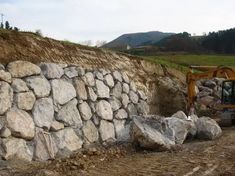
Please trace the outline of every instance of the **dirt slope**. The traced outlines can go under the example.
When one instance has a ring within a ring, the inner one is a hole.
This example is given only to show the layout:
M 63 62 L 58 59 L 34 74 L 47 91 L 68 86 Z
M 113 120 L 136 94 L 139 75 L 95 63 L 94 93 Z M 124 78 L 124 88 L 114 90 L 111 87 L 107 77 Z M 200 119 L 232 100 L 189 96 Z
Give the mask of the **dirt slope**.
M 156 113 L 164 115 L 169 115 L 179 109 L 183 109 L 185 107 L 183 91 L 185 76 L 177 70 L 162 67 L 161 65 L 156 65 L 136 57 L 131 56 L 100 49 L 83 46 L 41 37 L 32 33 L 21 33 L 12 31 L 0 30 L 0 63 L 7 63 L 14 60 L 27 60 L 35 63 L 44 62 L 68 63 L 70 64 L 79 65 L 85 68 L 104 68 L 114 70 L 114 69 L 126 71 L 129 77 L 135 81 L 138 87 L 146 92 L 149 98 L 149 101 L 151 113 Z M 171 79 L 170 84 L 165 78 L 167 77 Z M 165 100 L 165 96 L 171 97 Z M 168 104 L 168 108 L 166 110 L 166 104 Z M 164 84 L 162 83 L 162 77 L 163 79 Z

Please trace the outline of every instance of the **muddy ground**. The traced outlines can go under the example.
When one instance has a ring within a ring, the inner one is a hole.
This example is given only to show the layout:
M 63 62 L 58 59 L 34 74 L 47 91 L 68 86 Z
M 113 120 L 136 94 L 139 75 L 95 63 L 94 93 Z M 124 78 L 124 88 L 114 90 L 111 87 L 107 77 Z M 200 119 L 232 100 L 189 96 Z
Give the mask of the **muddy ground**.
M 194 141 L 188 142 L 175 151 L 167 152 L 157 152 L 137 151 L 130 146 L 123 146 L 107 148 L 98 148 L 100 149 L 91 148 L 85 151 L 77 153 L 69 158 L 56 160 L 43 163 L 33 162 L 32 164 L 13 161 L 7 162 L 1 160 L 0 175 L 3 176 L 27 176 L 31 175 L 44 176 L 62 176 L 81 175 L 96 175 L 109 176 L 113 175 L 118 176 L 128 175 L 149 176 L 188 176 L 192 175 L 201 176 L 211 175 L 216 176 L 230 176 L 235 175 L 235 127 L 223 129 L 222 137 L 214 141 Z

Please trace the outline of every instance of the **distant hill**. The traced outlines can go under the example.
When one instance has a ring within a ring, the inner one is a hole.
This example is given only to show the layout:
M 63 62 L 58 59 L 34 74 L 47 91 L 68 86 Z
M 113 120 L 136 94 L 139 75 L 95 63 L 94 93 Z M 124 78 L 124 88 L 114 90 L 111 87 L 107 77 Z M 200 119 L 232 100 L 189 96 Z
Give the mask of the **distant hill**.
M 151 45 L 158 42 L 159 41 L 166 37 L 168 37 L 172 35 L 174 35 L 174 33 L 167 33 L 156 31 L 150 31 L 152 32 L 135 33 L 125 34 L 110 42 L 104 45 L 103 48 L 118 49 L 122 50 L 127 48 L 127 46 L 130 46 L 131 48 L 135 47 Z

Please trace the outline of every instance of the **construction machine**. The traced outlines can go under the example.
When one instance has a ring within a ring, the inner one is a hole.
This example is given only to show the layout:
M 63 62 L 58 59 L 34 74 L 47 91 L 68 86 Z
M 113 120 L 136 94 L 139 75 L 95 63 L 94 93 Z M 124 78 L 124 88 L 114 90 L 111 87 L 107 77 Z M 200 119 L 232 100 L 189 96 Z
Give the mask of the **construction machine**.
M 196 93 L 196 81 L 202 79 L 211 79 L 216 77 L 221 78 L 225 78 L 225 79 L 222 84 L 222 92 L 220 104 L 218 109 L 220 109 L 220 110 L 217 114 L 218 123 L 222 126 L 229 126 L 233 124 L 235 124 L 235 70 L 232 68 L 224 66 L 190 66 L 189 72 L 187 73 L 187 77 L 186 79 L 188 87 L 188 93 L 187 106 L 188 114 L 190 115 L 195 113 L 195 103 L 197 98 Z M 197 72 L 194 72 L 196 68 Z

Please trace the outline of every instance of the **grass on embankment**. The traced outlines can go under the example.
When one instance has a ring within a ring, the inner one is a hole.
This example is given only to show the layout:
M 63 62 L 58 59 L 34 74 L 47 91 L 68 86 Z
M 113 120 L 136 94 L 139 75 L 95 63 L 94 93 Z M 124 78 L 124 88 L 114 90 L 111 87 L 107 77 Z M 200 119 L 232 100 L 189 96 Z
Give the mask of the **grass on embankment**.
M 174 68 L 183 72 L 186 73 L 188 69 L 188 66 L 193 65 L 202 65 L 219 66 L 221 65 L 226 66 L 235 67 L 235 56 L 231 56 L 215 55 L 163 55 L 159 56 L 143 56 L 143 58 L 152 62 L 168 66 L 169 67 Z

